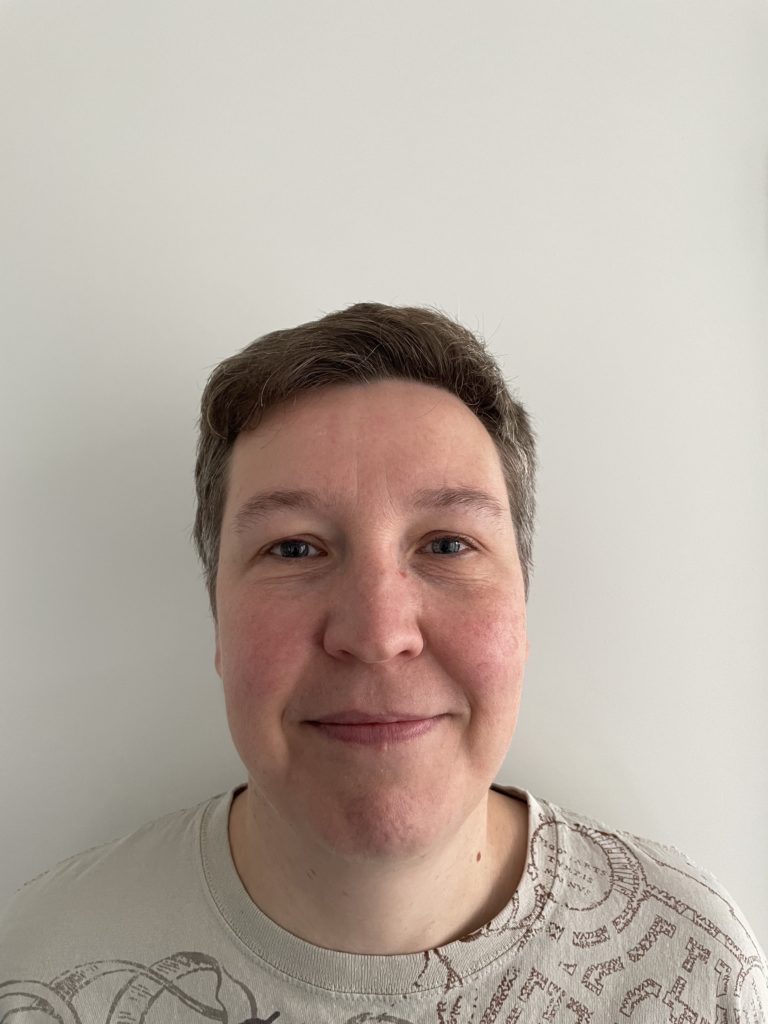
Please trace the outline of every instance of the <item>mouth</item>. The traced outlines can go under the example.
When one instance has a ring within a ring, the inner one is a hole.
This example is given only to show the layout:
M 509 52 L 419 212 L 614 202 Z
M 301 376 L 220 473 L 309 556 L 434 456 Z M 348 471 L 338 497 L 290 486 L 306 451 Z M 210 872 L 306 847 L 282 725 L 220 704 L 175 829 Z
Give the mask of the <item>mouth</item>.
M 307 724 L 328 740 L 356 745 L 388 745 L 412 740 L 425 735 L 437 727 L 447 715 L 378 714 L 350 712 L 329 715 L 317 720 L 309 721 Z
M 349 725 L 386 724 L 392 723 L 428 720 L 436 716 L 427 712 L 417 713 L 402 711 L 387 712 L 381 711 L 360 711 L 349 709 L 330 713 L 312 720 L 312 723 Z

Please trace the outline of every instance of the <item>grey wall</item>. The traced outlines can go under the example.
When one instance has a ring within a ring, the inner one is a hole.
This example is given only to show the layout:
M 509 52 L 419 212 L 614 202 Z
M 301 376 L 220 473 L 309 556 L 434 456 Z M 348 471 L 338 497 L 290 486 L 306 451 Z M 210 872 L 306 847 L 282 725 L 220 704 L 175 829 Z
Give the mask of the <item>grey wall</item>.
M 766 769 L 768 622 L 767 352 L 768 6 L 755 0 L 518 0 L 512 3 L 219 1 L 6 1 L 0 7 L 0 294 L 3 336 L 0 399 L 3 673 L 0 903 L 24 880 L 73 852 L 125 833 L 150 817 L 203 799 L 245 778 L 228 738 L 204 593 L 192 548 L 194 430 L 200 391 L 213 364 L 260 334 L 360 300 L 438 305 L 484 333 L 533 414 L 540 441 L 540 516 L 529 618 L 532 646 L 521 723 L 501 778 L 617 826 L 678 845 L 721 878 L 768 944 Z

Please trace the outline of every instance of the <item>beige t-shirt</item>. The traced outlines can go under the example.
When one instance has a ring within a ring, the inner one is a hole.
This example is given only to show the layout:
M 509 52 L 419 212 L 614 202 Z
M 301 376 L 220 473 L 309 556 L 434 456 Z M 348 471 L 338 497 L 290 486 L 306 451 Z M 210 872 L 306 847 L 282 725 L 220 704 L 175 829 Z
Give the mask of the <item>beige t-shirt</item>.
M 493 787 L 529 803 L 529 839 L 526 867 L 515 895 L 503 911 L 482 929 L 448 945 L 416 954 L 382 956 L 341 953 L 307 944 L 268 919 L 250 899 L 236 872 L 228 841 L 229 808 L 241 786 L 194 807 L 167 815 L 124 838 L 73 857 L 24 886 L 0 920 L 0 1024 L 252 1024 L 275 1021 L 279 1024 L 400 1024 L 528 1024 L 659 1024 L 765 1024 L 768 1020 L 768 980 L 765 959 L 742 916 L 720 884 L 677 851 L 607 828 L 512 788 Z

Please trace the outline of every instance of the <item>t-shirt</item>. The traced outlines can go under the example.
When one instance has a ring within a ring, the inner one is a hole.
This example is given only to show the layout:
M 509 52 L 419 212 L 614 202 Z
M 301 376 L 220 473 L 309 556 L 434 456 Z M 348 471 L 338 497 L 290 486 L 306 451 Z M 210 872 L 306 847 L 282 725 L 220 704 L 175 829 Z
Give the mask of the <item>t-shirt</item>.
M 191 808 L 167 815 L 128 836 L 71 858 L 23 886 L 0 921 L 0 1022 L 10 1024 L 204 1024 L 321 1024 L 523 1024 L 659 1024 L 764 1024 L 768 1019 L 768 984 L 764 958 L 746 922 L 723 887 L 676 850 L 606 827 L 508 786 L 492 788 L 528 803 L 529 835 L 525 870 L 510 903 L 491 922 L 463 938 L 424 952 L 398 955 L 357 955 L 314 946 L 293 935 L 264 915 L 250 898 L 237 873 L 228 840 L 229 809 L 242 785 Z

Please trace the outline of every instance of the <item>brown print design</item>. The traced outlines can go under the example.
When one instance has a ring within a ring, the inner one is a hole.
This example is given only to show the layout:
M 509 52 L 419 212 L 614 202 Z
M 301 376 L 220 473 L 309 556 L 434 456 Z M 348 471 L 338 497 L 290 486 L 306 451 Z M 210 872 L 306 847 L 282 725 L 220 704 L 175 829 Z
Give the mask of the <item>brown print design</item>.
M 182 1019 L 190 1024 L 213 1021 L 223 1024 L 272 1024 L 280 1016 L 277 1011 L 260 1015 L 252 992 L 234 978 L 212 957 L 196 952 L 180 952 L 147 967 L 132 961 L 108 960 L 86 963 L 63 973 L 48 984 L 32 981 L 12 981 L 0 985 L 0 1022 L 15 1019 L 22 1013 L 34 1015 L 35 1024 L 50 1020 L 60 1024 L 92 1024 L 94 1003 L 104 1007 L 104 1016 L 98 1024 L 164 1024 L 171 1018 Z
M 461 948 L 477 948 L 478 960 L 470 965 L 457 962 L 447 946 L 424 952 L 406 995 L 422 991 L 413 1021 L 396 1012 L 362 1012 L 348 1018 L 345 1024 L 412 1024 L 428 1020 L 443 1024 L 584 1024 L 645 1019 L 693 1024 L 766 1024 L 762 965 L 756 949 L 747 951 L 704 913 L 652 882 L 624 836 L 549 816 L 539 821 L 531 838 L 526 879 L 504 913 L 461 941 Z M 124 960 L 96 961 L 63 973 L 47 985 L 31 981 L 0 983 L 0 1024 L 8 1024 L 28 1010 L 35 1024 L 166 1024 L 171 1019 L 190 1024 L 212 1021 L 227 1024 L 293 1024 L 296 1015 L 259 1004 L 252 991 L 204 953 L 179 952 L 147 967 Z M 510 939 L 500 974 L 489 983 L 481 940 L 505 933 Z M 698 877 L 658 860 L 668 879 L 674 871 L 697 885 L 705 899 L 701 906 L 712 906 L 712 897 L 723 898 Z M 321 1004 L 312 1011 L 312 1020 L 326 1019 Z M 697 1006 L 696 992 L 709 992 L 705 1006 Z M 553 953 L 557 968 L 540 969 Z M 712 975 L 711 984 L 698 985 L 701 974 Z M 552 953 L 542 958 L 541 944 L 549 945 Z M 472 977 L 479 971 L 486 976 L 485 984 Z M 94 1021 L 94 1005 L 103 1016 Z M 539 946 L 526 950 L 534 937 Z M 740 1010 L 730 1009 L 738 998 Z M 429 992 L 436 991 L 430 1007 Z

